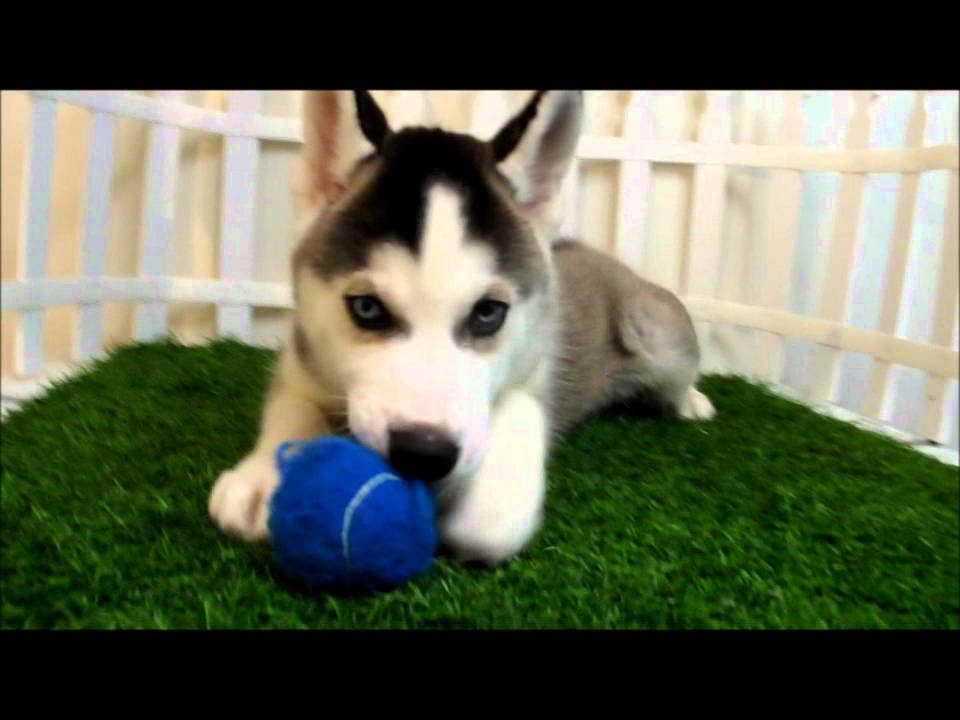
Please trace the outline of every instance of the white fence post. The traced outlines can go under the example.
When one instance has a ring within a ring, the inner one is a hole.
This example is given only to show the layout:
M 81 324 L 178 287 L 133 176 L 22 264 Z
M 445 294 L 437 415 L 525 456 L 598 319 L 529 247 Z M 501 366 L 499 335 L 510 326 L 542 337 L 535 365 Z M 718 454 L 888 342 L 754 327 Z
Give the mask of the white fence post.
M 727 165 L 718 164 L 697 164 L 694 170 L 692 200 L 689 217 L 689 237 L 685 264 L 686 272 L 681 275 L 680 295 L 702 298 L 715 298 L 719 287 L 721 250 L 726 200 Z M 707 104 L 698 126 L 698 142 L 707 145 L 730 145 L 732 127 L 731 106 L 731 91 L 709 91 L 707 95 Z M 710 348 L 722 334 L 717 325 L 693 318 L 705 366 L 711 367 L 717 364 L 709 358 L 714 354 Z M 719 354 L 721 365 L 728 363 L 724 352 Z
M 620 165 L 615 246 L 616 256 L 638 272 L 643 263 L 646 225 L 651 187 L 651 162 L 643 160 L 622 160 Z M 654 130 L 649 91 L 634 91 L 626 108 L 623 123 L 623 136 L 629 148 L 641 143 L 654 141 Z
M 474 94 L 471 111 L 469 132 L 481 140 L 489 140 L 509 118 L 510 112 L 508 100 L 504 91 L 479 91 Z
M 176 187 L 180 147 L 181 130 L 176 125 L 156 124 L 150 128 L 149 153 L 147 168 L 147 181 L 144 217 L 144 237 L 140 264 L 142 277 L 163 277 L 169 275 L 175 216 Z M 149 301 L 142 304 L 137 315 L 135 335 L 137 340 L 146 341 L 166 334 L 168 305 L 161 301 Z M 175 103 L 182 101 L 183 91 L 167 91 L 160 94 L 166 101 Z
M 770 191 L 772 203 L 768 204 L 764 276 L 763 301 L 765 306 L 779 310 L 785 310 L 788 304 L 795 246 L 800 212 L 800 203 L 802 188 L 802 173 L 794 170 L 772 170 L 771 174 Z M 759 352 L 755 365 L 757 376 L 770 382 L 779 382 L 783 371 L 784 361 L 784 336 L 761 332 L 759 340 Z M 804 137 L 803 93 L 799 91 L 787 91 L 784 95 L 784 113 L 777 139 L 779 145 L 790 146 L 802 146 Z
M 231 282 L 242 283 L 253 279 L 255 214 L 259 157 L 259 141 L 252 137 L 226 137 L 225 142 L 223 180 L 223 194 L 221 211 L 220 264 L 220 278 Z M 248 343 L 252 338 L 252 306 L 220 305 L 218 309 L 218 331 L 222 336 L 231 335 Z M 230 94 L 229 112 L 256 114 L 260 107 L 260 93 L 255 91 L 238 91 Z
M 895 330 L 897 336 L 918 343 L 934 343 L 933 347 L 944 347 L 938 341 L 938 329 L 930 322 L 936 319 L 936 305 L 937 301 L 950 302 L 945 295 L 938 297 L 937 279 L 952 244 L 950 227 L 951 205 L 958 202 L 956 186 L 951 190 L 951 177 L 957 168 L 950 168 L 924 173 L 919 181 L 910 250 L 905 262 L 903 296 Z M 928 386 L 929 376 L 910 364 L 892 368 L 890 416 L 892 424 L 919 435 L 924 429 L 925 396 L 929 391 L 938 392 L 939 388 Z M 924 133 L 924 145 L 933 146 L 951 143 L 956 149 L 957 129 L 957 94 L 929 92 L 925 98 L 927 112 Z M 941 327 L 939 340 L 949 336 Z M 956 268 L 956 250 L 950 262 Z M 949 314 L 940 322 L 949 322 Z M 944 377 L 948 373 L 933 373 Z
M 580 162 L 575 156 L 570 163 L 570 167 L 561 187 L 562 205 L 562 216 L 559 231 L 560 237 L 573 238 L 580 237 L 580 191 L 581 187 Z
M 879 319 L 875 327 L 879 331 L 892 336 L 895 332 L 903 296 L 904 284 L 912 236 L 920 174 L 915 172 L 901 173 L 899 191 L 897 197 L 893 231 L 887 264 Z M 889 416 L 891 377 L 891 363 L 874 358 L 862 412 L 871 417 L 885 419 Z M 905 147 L 918 148 L 923 146 L 926 122 L 925 93 L 916 92 L 914 107 L 906 130 Z
M 826 264 L 819 316 L 828 320 L 841 321 L 845 319 L 856 244 L 860 227 L 863 193 L 866 181 L 865 175 L 861 173 L 844 173 L 840 180 L 833 232 Z M 809 397 L 815 402 L 828 402 L 834 399 L 841 351 L 828 347 L 820 347 L 814 354 Z M 865 149 L 868 145 L 870 128 L 869 105 L 872 93 L 868 91 L 852 92 L 852 111 L 846 134 L 845 147 L 852 150 Z
M 702 297 L 714 297 L 719 281 L 719 264 L 725 204 L 725 187 L 727 175 L 727 166 L 718 164 L 699 164 L 695 167 L 692 206 L 690 214 L 690 226 L 686 277 L 681 279 L 681 294 Z M 709 91 L 707 95 L 707 105 L 699 123 L 698 142 L 709 145 L 729 144 L 731 136 L 731 93 L 727 91 Z
M 50 215 L 56 132 L 56 120 L 57 108 L 54 100 L 35 98 L 32 113 L 32 132 L 30 150 L 26 220 L 27 224 L 26 233 L 24 276 L 25 281 L 44 279 L 47 273 L 47 258 L 50 224 Z M 19 371 L 29 375 L 37 373 L 44 369 L 44 344 L 45 308 L 24 311 L 20 324 Z
M 110 191 L 113 167 L 114 129 L 115 123 L 112 115 L 101 111 L 94 114 L 89 153 L 82 249 L 83 253 L 83 276 L 90 282 L 95 282 L 105 274 L 109 237 Z M 85 360 L 103 350 L 103 307 L 101 302 L 80 305 L 80 323 L 76 355 L 79 360 Z
M 960 254 L 960 244 L 958 240 L 958 202 L 951 202 L 950 198 L 957 199 L 960 194 L 957 171 L 951 171 L 950 176 L 943 241 L 938 272 L 937 285 L 930 336 L 930 342 L 937 345 L 949 346 L 952 340 L 954 321 L 958 311 L 958 258 Z M 919 429 L 921 436 L 943 442 L 947 440 L 946 409 L 948 378 L 928 374 L 926 381 L 926 390 L 923 396 L 924 407 Z
M 954 448 L 960 448 L 960 384 L 957 379 L 951 379 L 948 385 L 948 396 L 946 414 L 944 419 L 940 441 Z M 960 307 L 955 307 L 951 347 L 955 353 L 960 351 Z

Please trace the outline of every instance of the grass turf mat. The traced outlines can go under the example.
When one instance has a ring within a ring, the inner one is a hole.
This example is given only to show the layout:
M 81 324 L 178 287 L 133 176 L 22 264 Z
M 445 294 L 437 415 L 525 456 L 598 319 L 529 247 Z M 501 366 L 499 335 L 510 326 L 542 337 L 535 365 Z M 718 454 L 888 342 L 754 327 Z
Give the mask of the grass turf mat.
M 207 495 L 218 474 L 238 461 L 251 446 L 273 354 L 228 340 L 189 349 L 169 342 L 130 346 L 12 414 L 2 426 L 2 628 L 958 628 L 958 470 L 845 423 L 827 418 L 736 377 L 708 376 L 699 385 L 717 406 L 718 417 L 711 423 L 686 423 L 608 413 L 589 421 L 558 445 L 549 464 L 550 487 L 545 527 L 528 552 L 508 565 L 487 571 L 438 559 L 430 573 L 389 594 L 361 598 L 302 594 L 278 578 L 267 549 L 237 542 L 216 532 L 206 514 Z

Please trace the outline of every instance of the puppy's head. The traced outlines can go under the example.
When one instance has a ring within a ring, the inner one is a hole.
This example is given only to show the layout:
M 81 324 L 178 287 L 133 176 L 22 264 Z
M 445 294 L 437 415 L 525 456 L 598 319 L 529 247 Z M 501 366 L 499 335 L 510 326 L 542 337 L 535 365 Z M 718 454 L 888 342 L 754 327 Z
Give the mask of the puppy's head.
M 546 347 L 539 339 L 551 312 L 549 245 L 535 230 L 556 194 L 573 153 L 580 125 L 580 93 L 538 93 L 489 141 L 434 128 L 410 127 L 394 132 L 370 93 L 358 92 L 351 98 L 342 93 L 309 94 L 305 118 L 306 158 L 319 211 L 294 254 L 293 268 L 297 310 L 294 346 L 302 363 L 329 391 L 343 399 L 351 433 L 389 459 L 400 470 L 433 482 L 477 469 L 485 449 L 492 407 L 504 386 L 526 382 Z M 504 173 L 504 161 L 514 156 L 513 178 Z M 349 163 L 345 159 L 365 144 L 367 153 Z

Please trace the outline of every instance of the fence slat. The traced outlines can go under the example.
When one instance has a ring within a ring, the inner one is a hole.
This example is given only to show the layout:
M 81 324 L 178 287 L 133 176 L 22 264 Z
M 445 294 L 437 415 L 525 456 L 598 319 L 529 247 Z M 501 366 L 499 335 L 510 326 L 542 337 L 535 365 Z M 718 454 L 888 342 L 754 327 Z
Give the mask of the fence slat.
M 166 125 L 155 125 L 150 128 L 149 152 L 147 166 L 147 184 L 144 217 L 144 236 L 141 260 L 141 275 L 148 277 L 157 277 L 169 274 L 175 215 L 175 198 L 181 131 L 178 127 Z M 143 304 L 138 310 L 135 333 L 136 340 L 145 341 L 167 334 L 167 306 L 159 301 Z M 168 101 L 179 101 L 183 93 L 179 91 L 168 91 L 160 94 Z
M 720 278 L 720 260 L 728 169 L 725 165 L 698 165 L 694 168 L 691 206 L 689 213 L 689 234 L 685 257 L 682 258 L 679 294 L 712 298 L 716 297 Z M 705 144 L 730 146 L 732 126 L 731 109 L 731 91 L 708 91 L 707 104 L 698 124 L 698 141 Z M 711 344 L 718 342 L 725 345 L 725 329 L 695 319 L 694 325 L 703 355 L 712 356 Z
M 903 174 L 867 174 L 863 200 L 861 241 L 857 243 L 846 316 L 847 324 L 866 329 L 876 328 L 881 314 L 896 221 L 897 199 L 902 186 Z M 908 91 L 878 91 L 871 105 L 870 150 L 907 147 L 907 131 L 913 114 L 917 93 Z M 863 412 L 876 359 L 859 353 L 844 353 L 837 381 L 836 403 L 853 411 Z
M 721 165 L 729 167 L 776 168 L 812 172 L 869 173 L 900 172 L 919 172 L 942 169 L 957 169 L 960 164 L 955 144 L 932 144 L 926 147 L 910 149 L 855 150 L 840 148 L 783 147 L 771 145 L 738 144 L 732 145 L 714 145 L 697 142 L 661 139 L 653 143 L 639 143 L 628 147 L 622 137 L 595 135 L 584 135 L 578 146 L 578 156 L 586 160 L 645 160 L 655 163 L 698 165 Z
M 863 174 L 844 174 L 840 181 L 832 239 L 827 260 L 819 317 L 838 322 L 844 319 L 850 290 L 855 248 L 858 239 L 863 196 L 866 179 Z M 841 351 L 834 348 L 825 347 L 817 350 L 814 355 L 809 398 L 818 403 L 829 402 L 834 399 L 841 355 Z M 848 149 L 858 150 L 868 147 L 870 130 L 869 105 L 872 93 L 868 91 L 852 92 L 852 111 L 847 129 L 845 145 Z
M 948 203 L 957 201 L 949 196 L 950 172 L 924 172 L 919 181 L 916 206 L 909 253 L 907 258 L 902 301 L 895 331 L 898 336 L 921 342 L 929 342 L 932 335 L 931 321 L 933 317 L 937 290 L 935 281 L 942 258 L 941 251 L 945 242 Z M 923 415 L 926 378 L 921 370 L 897 364 L 891 370 L 891 387 L 890 420 L 892 424 L 918 434 Z M 952 97 L 928 93 L 925 99 L 927 120 L 924 132 L 924 144 L 929 145 L 956 140 L 956 93 Z
M 919 370 L 950 378 L 957 378 L 960 373 L 957 352 L 945 347 L 862 329 L 817 317 L 771 309 L 729 301 L 684 295 L 683 300 L 694 319 L 721 325 L 757 329 L 833 348 L 864 353 Z
M 636 144 L 627 154 L 624 138 L 584 135 L 578 148 L 578 157 L 591 160 L 619 160 L 625 158 L 660 163 L 701 164 L 778 168 L 817 172 L 918 172 L 937 169 L 957 169 L 958 161 L 955 145 L 947 144 L 907 150 L 887 150 L 859 153 L 842 150 L 825 150 L 741 144 L 730 147 L 705 147 L 693 142 L 666 140 Z M 161 101 L 125 92 L 30 91 L 34 97 L 65 102 L 98 111 L 227 136 L 239 135 L 280 142 L 302 143 L 302 129 L 299 119 L 258 115 L 250 119 L 235 118 L 225 113 L 184 105 L 173 111 Z M 482 132 L 470 131 L 485 139 L 495 132 L 508 114 L 508 110 L 490 115 L 497 119 Z M 481 102 L 502 91 L 483 91 L 478 97 Z
M 3 311 L 28 310 L 60 305 L 136 301 L 202 303 L 283 308 L 292 308 L 292 290 L 288 283 L 250 281 L 238 284 L 215 279 L 186 277 L 107 277 L 47 280 L 35 280 L 28 282 L 3 282 L 0 307 Z
M 225 139 L 220 248 L 220 277 L 228 281 L 242 283 L 253 279 L 255 225 L 255 211 L 259 154 L 259 140 L 251 137 L 228 137 Z M 252 340 L 252 307 L 220 305 L 218 309 L 218 333 L 225 336 L 230 335 L 247 342 Z M 260 93 L 256 91 L 239 91 L 230 93 L 229 112 L 241 114 L 257 114 L 260 106 Z
M 767 210 L 768 223 L 764 272 L 763 303 L 767 307 L 785 311 L 789 300 L 793 257 L 799 222 L 802 187 L 802 175 L 798 170 L 772 170 L 770 185 L 770 200 Z M 759 350 L 755 363 L 756 373 L 760 378 L 770 382 L 780 382 L 784 366 L 784 337 L 762 332 L 759 339 Z M 789 146 L 801 146 L 804 141 L 803 93 L 799 91 L 786 91 L 784 95 L 784 114 L 777 140 L 779 144 Z
M 894 334 L 900 311 L 907 267 L 920 177 L 919 173 L 904 173 L 901 177 L 901 183 L 896 202 L 896 210 L 879 320 L 875 329 L 886 334 Z M 891 364 L 874 358 L 863 411 L 865 415 L 879 419 L 889 417 Z M 925 93 L 917 92 L 914 107 L 907 129 L 906 141 L 907 147 L 919 147 L 923 145 L 926 124 Z
M 651 186 L 651 163 L 644 160 L 625 160 L 620 163 L 615 244 L 615 255 L 633 269 L 638 270 L 642 267 L 646 226 Z M 649 91 L 633 91 L 626 109 L 623 122 L 623 136 L 629 146 L 636 142 L 653 140 L 654 128 Z
M 108 244 L 108 230 L 110 207 L 110 191 L 113 163 L 115 121 L 112 115 L 99 111 L 93 118 L 89 153 L 85 211 L 82 242 L 83 250 L 83 277 L 93 279 L 105 275 Z M 84 361 L 103 350 L 103 308 L 101 303 L 82 305 L 80 309 L 80 322 L 77 352 L 77 358 Z
M 397 129 L 407 126 L 419 126 L 436 127 L 436 122 L 432 105 L 427 91 L 396 91 L 388 112 L 392 128 Z M 259 104 L 248 112 L 258 112 Z
M 960 383 L 954 379 L 949 382 L 947 394 L 948 398 L 946 416 L 944 420 L 944 429 L 941 442 L 955 449 L 960 449 Z M 960 304 L 955 309 L 954 315 L 951 347 L 955 353 L 960 351 Z
M 125 117 L 225 136 L 241 135 L 279 142 L 302 143 L 302 126 L 299 118 L 258 115 L 250 117 L 238 117 L 222 112 L 183 103 L 171 104 L 169 99 L 178 100 L 176 94 L 172 96 L 160 93 L 154 98 L 123 91 L 29 91 L 32 96 L 72 104 L 98 112 L 104 112 L 120 117 Z
M 471 110 L 470 133 L 482 140 L 490 140 L 510 115 L 509 103 L 505 91 L 479 91 L 474 94 Z
M 695 170 L 693 184 L 693 198 L 690 216 L 689 246 L 685 277 L 681 278 L 681 293 L 706 297 L 714 297 L 719 277 L 718 265 L 723 224 L 727 167 L 722 165 L 698 165 Z M 707 105 L 699 124 L 698 141 L 705 144 L 729 144 L 731 129 L 730 91 L 709 91 L 707 95 Z
M 958 299 L 958 269 L 957 259 L 960 255 L 960 243 L 958 239 L 958 174 L 955 170 L 951 175 L 948 193 L 943 243 L 937 281 L 937 289 L 930 335 L 930 343 L 949 346 L 953 335 L 953 321 L 957 313 Z M 922 436 L 942 442 L 946 442 L 948 431 L 945 414 L 948 385 L 947 377 L 928 376 L 926 380 L 926 391 L 923 396 L 925 405 L 919 430 Z
M 53 100 L 36 98 L 34 102 L 32 113 L 32 131 L 30 151 L 26 221 L 24 276 L 26 280 L 41 279 L 46 276 L 55 144 L 57 106 Z M 44 340 L 45 311 L 41 310 L 31 310 L 22 315 L 20 324 L 19 371 L 26 374 L 37 374 L 45 367 Z
M 582 183 L 581 176 L 581 164 L 578 158 L 573 158 L 567 175 L 561 187 L 562 205 L 562 214 L 559 232 L 560 237 L 576 238 L 580 237 L 580 191 Z
M 960 412 L 957 411 L 960 406 L 960 383 L 956 380 L 951 380 L 948 385 L 947 398 L 947 412 L 944 422 L 944 428 L 941 442 L 946 445 L 954 449 L 960 448 Z
M 652 190 L 648 201 L 650 208 L 644 245 L 644 258 L 640 271 L 642 276 L 674 292 L 678 292 L 682 281 L 689 229 L 688 222 L 690 211 L 690 185 L 693 175 L 693 167 L 671 165 L 654 167 L 651 178 Z M 653 91 L 651 99 L 657 141 L 684 140 L 689 134 L 687 122 L 691 109 L 688 94 L 682 91 Z

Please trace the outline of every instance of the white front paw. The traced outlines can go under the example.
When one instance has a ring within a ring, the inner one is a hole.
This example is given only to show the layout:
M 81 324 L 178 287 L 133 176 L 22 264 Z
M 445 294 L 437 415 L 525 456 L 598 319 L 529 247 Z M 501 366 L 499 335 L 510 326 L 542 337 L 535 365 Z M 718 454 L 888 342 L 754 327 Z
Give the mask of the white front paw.
M 446 519 L 441 518 L 440 529 L 443 542 L 452 552 L 455 558 L 463 562 L 475 561 L 490 565 L 499 564 L 517 555 L 530 541 L 542 524 L 540 512 L 525 516 L 505 512 L 503 508 L 482 510 L 471 508 L 453 514 Z
M 280 479 L 272 456 L 251 455 L 233 469 L 222 474 L 215 485 L 211 494 L 208 507 L 211 518 L 225 532 L 248 541 L 261 541 L 270 539 L 267 524 L 270 499 Z

